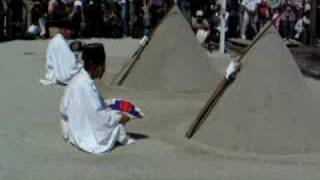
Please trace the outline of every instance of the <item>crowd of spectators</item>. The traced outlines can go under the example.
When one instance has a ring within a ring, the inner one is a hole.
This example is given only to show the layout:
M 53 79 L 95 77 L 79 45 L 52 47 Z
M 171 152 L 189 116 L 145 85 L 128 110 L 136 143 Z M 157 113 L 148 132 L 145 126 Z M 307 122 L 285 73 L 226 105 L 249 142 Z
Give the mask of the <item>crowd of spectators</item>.
M 284 40 L 289 41 L 296 40 L 308 44 L 310 33 L 310 15 L 311 9 L 310 0 L 279 0 L 276 4 L 269 3 L 277 1 L 259 0 L 227 0 L 227 4 L 226 11 L 224 15 L 225 23 L 226 38 L 235 37 L 233 38 L 252 39 L 258 33 L 261 28 L 268 20 L 272 20 L 276 28 L 279 32 Z M 218 0 L 178 0 L 178 4 L 182 12 L 192 27 L 197 36 L 198 40 L 202 43 L 219 42 L 221 5 L 220 5 Z
M 62 20 L 67 19 L 72 20 L 75 30 L 75 37 L 103 37 L 118 38 L 126 36 L 130 36 L 134 38 L 140 38 L 154 27 L 173 3 L 174 0 L 32 0 L 31 17 L 31 24 L 27 31 L 31 34 L 44 38 L 48 38 L 52 29 Z M 232 37 L 246 39 L 251 39 L 258 33 L 261 28 L 268 20 L 272 20 L 275 26 L 285 41 L 296 40 L 308 44 L 310 39 L 310 15 L 311 9 L 310 0 L 227 0 L 227 7 L 224 15 L 226 38 Z M 221 8 L 220 0 L 177 0 L 178 5 L 200 41 L 207 44 L 219 41 Z M 8 0 L 9 4 L 8 6 L 12 15 L 10 25 L 12 27 L 9 31 L 18 31 L 21 25 L 23 0 Z M 268 2 L 279 2 L 274 4 Z M 3 27 L 2 21 L 0 27 Z M 3 36 L 3 31 L 0 35 Z
M 31 12 L 31 25 L 28 31 L 41 37 L 46 38 L 50 35 L 50 29 L 55 27 L 62 20 L 67 19 L 72 21 L 75 32 L 75 37 L 82 37 L 86 38 L 91 37 L 98 37 L 119 38 L 129 36 L 136 38 L 141 38 L 146 33 L 156 26 L 159 21 L 173 4 L 173 0 L 48 0 L 34 0 Z

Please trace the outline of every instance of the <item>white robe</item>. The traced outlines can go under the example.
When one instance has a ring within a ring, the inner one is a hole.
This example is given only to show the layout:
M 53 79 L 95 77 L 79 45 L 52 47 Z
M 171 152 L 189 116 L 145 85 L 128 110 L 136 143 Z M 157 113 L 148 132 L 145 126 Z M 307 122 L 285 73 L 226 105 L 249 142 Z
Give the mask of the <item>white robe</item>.
M 105 101 L 102 98 L 98 90 L 94 80 L 92 80 L 87 72 L 82 68 L 79 73 L 75 75 L 66 88 L 64 96 L 61 102 L 60 109 L 62 116 L 61 123 L 63 131 L 63 135 L 65 139 L 85 151 L 94 154 L 99 154 L 111 151 L 114 146 L 115 142 L 125 143 L 128 137 L 124 126 L 118 122 L 121 120 L 121 114 L 106 107 Z
M 46 60 L 46 80 L 52 83 L 60 82 L 66 84 L 67 84 L 74 75 L 75 74 L 81 69 L 82 65 L 76 58 L 74 54 L 70 49 L 68 44 L 64 38 L 61 34 L 57 34 L 50 42 L 48 46 Z

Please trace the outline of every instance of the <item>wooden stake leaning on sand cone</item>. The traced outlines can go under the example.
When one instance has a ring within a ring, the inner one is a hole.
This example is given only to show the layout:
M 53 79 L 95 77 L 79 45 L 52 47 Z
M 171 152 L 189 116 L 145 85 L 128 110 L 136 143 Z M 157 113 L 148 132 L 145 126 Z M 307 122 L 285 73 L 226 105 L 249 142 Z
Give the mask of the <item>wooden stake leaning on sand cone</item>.
M 140 58 L 141 55 L 145 48 L 149 42 L 151 38 L 153 33 L 155 32 L 165 19 L 165 18 L 171 14 L 173 14 L 173 12 L 171 12 L 173 8 L 174 7 L 171 7 L 166 14 L 156 26 L 154 29 L 145 35 L 143 37 L 140 41 L 139 44 L 140 42 L 139 48 L 135 51 L 131 57 L 131 59 L 128 64 L 123 67 L 117 75 L 112 81 L 111 84 L 118 85 L 116 86 L 121 86 L 133 67 Z
M 261 39 L 273 24 L 270 20 L 262 29 L 257 35 L 253 41 L 246 49 L 244 53 L 237 61 L 233 62 L 231 62 L 226 71 L 226 75 L 220 82 L 200 112 L 188 130 L 185 135 L 188 139 L 192 138 L 193 136 L 199 129 L 215 106 L 223 95 L 225 91 L 228 87 L 233 81 L 236 77 L 237 72 L 240 70 L 241 63 L 242 63 L 244 58 L 252 47 Z M 278 15 L 278 17 L 276 19 L 280 17 Z

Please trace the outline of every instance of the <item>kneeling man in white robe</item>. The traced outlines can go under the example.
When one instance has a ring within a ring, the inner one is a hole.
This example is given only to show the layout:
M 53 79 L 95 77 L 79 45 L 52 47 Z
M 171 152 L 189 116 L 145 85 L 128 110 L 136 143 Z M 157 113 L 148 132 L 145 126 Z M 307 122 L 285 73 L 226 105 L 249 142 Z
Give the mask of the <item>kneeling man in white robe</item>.
M 100 94 L 95 82 L 94 79 L 101 78 L 105 71 L 105 54 L 103 45 L 98 43 L 86 45 L 83 49 L 82 59 L 84 60 L 84 68 L 79 71 L 72 79 L 66 88 L 64 96 L 61 102 L 60 109 L 62 116 L 61 122 L 64 139 L 81 149 L 89 153 L 96 154 L 108 153 L 112 150 L 116 142 L 125 145 L 134 143 L 134 140 L 130 138 L 127 134 L 125 126 L 129 120 L 128 116 L 108 108 L 104 100 Z
M 48 46 L 46 58 L 46 71 L 45 80 L 41 79 L 40 82 L 44 85 L 49 85 L 57 83 L 67 84 L 76 73 L 81 69 L 82 65 L 77 59 L 75 55 L 71 50 L 67 41 L 73 34 L 74 30 L 73 31 L 73 26 L 71 21 L 65 20 L 58 24 L 60 29 L 58 34 L 50 41 Z

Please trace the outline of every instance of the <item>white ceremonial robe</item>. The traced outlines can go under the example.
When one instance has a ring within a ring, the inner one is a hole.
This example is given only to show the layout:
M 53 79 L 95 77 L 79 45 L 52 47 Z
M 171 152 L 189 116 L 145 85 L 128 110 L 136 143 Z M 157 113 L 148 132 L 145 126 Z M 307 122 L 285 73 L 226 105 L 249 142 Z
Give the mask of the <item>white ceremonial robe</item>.
M 70 81 L 73 76 L 81 69 L 82 65 L 76 58 L 74 54 L 69 47 L 69 45 L 61 34 L 57 34 L 50 42 L 48 46 L 46 60 L 46 80 L 52 83 L 60 82 L 66 84 Z
M 94 80 L 92 80 L 87 72 L 82 68 L 79 73 L 75 75 L 66 88 L 64 96 L 61 102 L 60 109 L 62 116 L 61 122 L 64 138 L 84 151 L 94 154 L 99 154 L 111 151 L 117 141 L 123 144 L 125 144 L 128 137 L 125 127 L 119 123 L 122 115 L 118 112 L 107 108 L 105 102 L 99 92 Z

